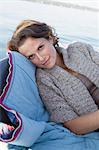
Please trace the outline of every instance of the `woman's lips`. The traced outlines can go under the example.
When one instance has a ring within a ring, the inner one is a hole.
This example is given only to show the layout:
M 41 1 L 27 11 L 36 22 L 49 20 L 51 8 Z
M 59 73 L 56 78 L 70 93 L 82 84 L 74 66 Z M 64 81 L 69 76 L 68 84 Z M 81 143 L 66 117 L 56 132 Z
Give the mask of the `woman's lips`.
M 49 58 L 43 63 L 41 64 L 43 65 L 47 65 L 49 60 Z

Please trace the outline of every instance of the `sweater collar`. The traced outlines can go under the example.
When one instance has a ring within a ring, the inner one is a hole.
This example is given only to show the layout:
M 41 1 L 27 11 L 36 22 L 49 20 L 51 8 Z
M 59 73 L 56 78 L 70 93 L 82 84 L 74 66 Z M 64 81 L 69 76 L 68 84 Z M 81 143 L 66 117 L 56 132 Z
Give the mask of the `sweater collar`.
M 84 75 L 88 78 L 94 83 L 95 83 L 96 86 L 99 87 L 99 80 L 98 76 L 99 76 L 98 66 L 95 64 L 93 64 L 91 60 L 87 59 L 86 58 L 83 54 L 82 56 L 82 53 L 79 53 L 72 51 L 73 50 L 69 47 L 68 47 L 65 49 L 61 47 L 60 47 L 56 50 L 61 54 L 62 54 L 65 65 L 70 69 L 72 69 L 72 70 Z M 61 70 L 59 66 L 55 65 L 52 69 L 46 69 L 47 71 L 48 72 L 52 74 L 56 74 L 54 73 L 57 72 L 57 68 L 59 72 L 58 71 L 59 75 Z M 69 72 L 65 73 L 68 74 L 68 73 Z

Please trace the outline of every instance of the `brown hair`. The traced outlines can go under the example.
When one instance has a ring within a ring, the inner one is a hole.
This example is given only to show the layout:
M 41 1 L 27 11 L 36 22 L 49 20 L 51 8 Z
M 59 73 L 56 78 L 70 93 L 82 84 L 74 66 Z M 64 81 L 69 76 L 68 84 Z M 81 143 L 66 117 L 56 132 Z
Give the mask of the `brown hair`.
M 49 39 L 50 37 L 53 39 L 53 43 L 55 44 L 53 44 L 57 51 L 57 47 L 59 47 L 58 43 L 58 39 L 59 39 L 56 34 L 55 31 L 55 29 L 50 26 L 46 25 L 48 24 L 43 23 L 33 20 L 23 20 L 17 27 L 14 33 L 13 34 L 11 39 L 8 43 L 8 49 L 12 51 L 18 51 L 18 47 L 21 46 L 28 37 L 38 38 L 42 38 Z M 66 67 L 65 69 L 70 73 L 76 75 L 78 74 L 74 71 Z
M 23 20 L 17 27 L 15 31 L 12 36 L 11 40 L 8 43 L 8 49 L 12 51 L 18 51 L 18 47 L 21 46 L 28 37 L 38 38 L 42 38 L 49 39 L 51 37 L 53 39 L 54 47 L 58 47 L 58 39 L 60 39 L 56 36 L 55 29 L 50 26 L 49 27 L 46 23 L 42 23 L 38 21 L 32 20 Z

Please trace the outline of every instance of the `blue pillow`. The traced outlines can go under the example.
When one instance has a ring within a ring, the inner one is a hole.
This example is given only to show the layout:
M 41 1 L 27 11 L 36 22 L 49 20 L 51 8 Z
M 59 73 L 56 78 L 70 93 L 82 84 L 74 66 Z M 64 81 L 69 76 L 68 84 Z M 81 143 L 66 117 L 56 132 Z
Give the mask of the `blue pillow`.
M 10 134 L 0 136 L 0 140 L 6 142 L 17 145 L 24 146 L 28 147 L 32 145 L 43 132 L 46 124 L 45 121 L 48 121 L 48 114 L 46 111 L 39 95 L 35 79 L 35 72 L 36 68 L 35 67 L 29 60 L 19 53 L 17 52 L 9 52 L 8 56 L 9 58 L 9 65 L 10 65 L 9 69 L 9 73 L 6 80 L 6 85 L 0 98 L 0 104 L 5 110 L 12 123 L 17 123 L 18 125 L 14 130 L 9 133 Z M 27 132 L 28 134 L 28 138 L 26 138 Z

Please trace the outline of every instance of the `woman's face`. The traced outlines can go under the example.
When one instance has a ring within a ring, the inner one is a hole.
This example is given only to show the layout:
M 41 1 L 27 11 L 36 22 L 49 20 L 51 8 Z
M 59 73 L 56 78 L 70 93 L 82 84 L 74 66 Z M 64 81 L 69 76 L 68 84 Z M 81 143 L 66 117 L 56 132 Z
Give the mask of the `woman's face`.
M 53 67 L 54 67 L 54 66 L 56 62 L 56 56 L 57 58 L 56 50 L 53 45 L 53 41 L 52 39 L 48 40 L 44 38 L 34 38 L 28 37 L 30 38 L 27 38 L 23 44 L 18 48 L 19 52 L 25 56 L 29 59 L 30 59 L 32 63 L 36 65 L 37 67 L 44 68 L 49 68 L 49 69 Z

